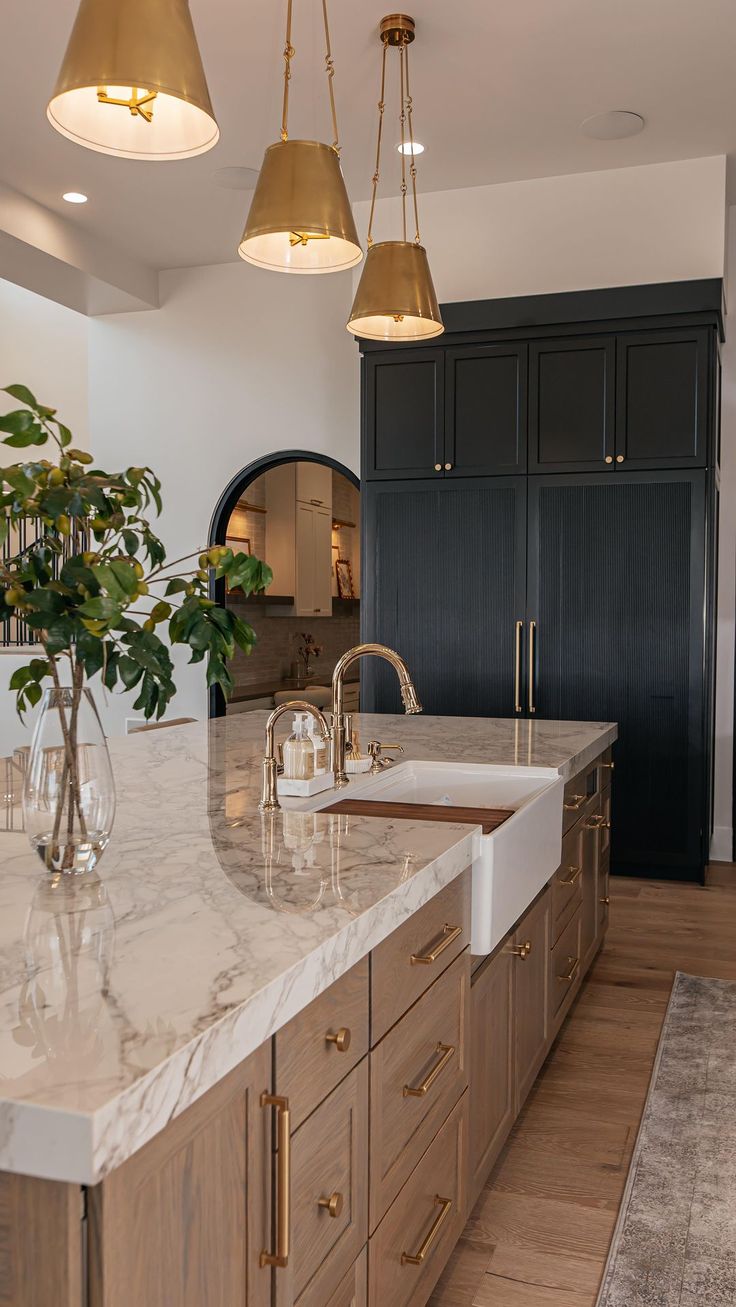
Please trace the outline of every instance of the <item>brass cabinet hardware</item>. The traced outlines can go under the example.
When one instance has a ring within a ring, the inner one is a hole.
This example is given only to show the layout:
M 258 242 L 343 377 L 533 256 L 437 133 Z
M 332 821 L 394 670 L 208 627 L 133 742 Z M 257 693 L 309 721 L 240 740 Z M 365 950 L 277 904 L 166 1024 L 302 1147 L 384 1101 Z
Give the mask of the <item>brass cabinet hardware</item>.
M 432 944 L 427 954 L 412 954 L 410 960 L 411 965 L 428 965 L 434 963 L 448 947 L 463 934 L 463 927 L 445 924 L 439 937 Z
M 579 968 L 579 957 L 575 958 L 568 956 L 567 961 L 569 970 L 565 973 L 556 977 L 562 983 L 572 983 L 576 978 Z
M 318 1201 L 318 1206 L 326 1210 L 331 1218 L 337 1219 L 341 1216 L 344 1204 L 344 1199 L 342 1193 L 335 1191 L 328 1197 L 321 1197 Z
M 439 472 L 440 471 L 442 470 L 442 466 L 440 463 L 436 463 L 435 466 L 435 471 Z
M 568 873 L 567 878 L 558 878 L 558 884 L 565 886 L 571 886 L 575 884 L 582 873 L 582 866 L 568 866 L 566 869 Z
M 283 1268 L 288 1265 L 290 1249 L 290 1119 L 289 1098 L 273 1095 L 263 1092 L 260 1099 L 261 1108 L 274 1107 L 277 1113 L 277 1176 L 276 1209 L 276 1250 L 273 1254 L 265 1250 L 261 1251 L 259 1262 L 262 1268 L 268 1266 Z
M 452 464 L 448 462 L 443 466 L 445 466 L 445 470 L 449 470 L 448 471 L 452 469 Z
M 529 668 L 528 691 L 528 710 L 530 714 L 536 713 L 536 707 L 534 694 L 535 686 L 535 647 L 537 623 L 533 620 L 529 622 Z
M 625 461 L 624 456 L 625 455 L 620 454 L 616 456 L 616 461 L 619 465 Z
M 611 822 L 607 820 L 603 814 L 595 814 L 590 820 L 584 823 L 584 828 L 588 830 L 594 830 L 611 829 Z
M 610 896 L 602 896 L 599 901 L 603 905 L 608 906 L 610 903 Z
M 455 1052 L 455 1046 L 438 1043 L 436 1047 L 436 1052 L 441 1055 L 421 1085 L 414 1087 L 403 1085 L 403 1097 L 424 1097 L 453 1056 Z
M 515 660 L 514 664 L 515 668 L 514 695 L 514 709 L 517 714 L 522 713 L 521 690 L 521 644 L 524 621 L 517 620 L 515 624 Z
M 439 1206 L 441 1210 L 435 1220 L 416 1254 L 401 1253 L 401 1265 L 421 1265 L 425 1260 L 452 1208 L 452 1200 L 435 1195 L 434 1200 L 434 1206 Z
M 585 802 L 588 796 L 575 794 L 571 796 L 571 801 L 563 804 L 565 811 L 578 812 Z
M 329 1032 L 325 1037 L 326 1042 L 333 1044 L 338 1052 L 343 1053 L 349 1050 L 351 1043 L 351 1029 L 346 1027 L 340 1027 L 336 1033 Z
M 607 455 L 604 460 L 606 464 L 612 464 L 613 462 L 613 456 L 609 455 Z
M 600 764 L 602 768 L 608 769 L 612 771 L 615 770 L 615 764 L 614 760 L 609 762 L 604 762 Z
M 519 945 L 514 947 L 509 950 L 512 955 L 520 957 L 522 961 L 525 961 L 532 951 L 532 941 L 528 940 Z

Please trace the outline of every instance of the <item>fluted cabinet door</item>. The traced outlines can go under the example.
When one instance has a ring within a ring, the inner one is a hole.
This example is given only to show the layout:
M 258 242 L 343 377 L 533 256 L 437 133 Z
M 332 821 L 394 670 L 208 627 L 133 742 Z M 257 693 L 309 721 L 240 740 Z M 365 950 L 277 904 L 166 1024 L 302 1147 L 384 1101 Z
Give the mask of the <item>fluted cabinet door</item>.
M 643 479 L 629 474 L 531 478 L 529 490 L 528 615 L 538 623 L 535 680 L 537 718 L 618 722 L 612 841 L 613 867 L 655 873 L 658 868 L 687 871 L 701 866 L 707 832 L 703 832 L 704 685 L 705 482 L 703 473 L 662 472 Z
M 439 715 L 514 716 L 514 623 L 523 617 L 525 577 L 526 479 L 506 477 L 430 483 L 368 483 L 364 491 L 363 638 L 378 640 L 400 651 L 407 661 L 426 712 Z M 372 659 L 364 662 L 362 672 L 362 704 L 365 711 L 401 712 L 395 673 Z

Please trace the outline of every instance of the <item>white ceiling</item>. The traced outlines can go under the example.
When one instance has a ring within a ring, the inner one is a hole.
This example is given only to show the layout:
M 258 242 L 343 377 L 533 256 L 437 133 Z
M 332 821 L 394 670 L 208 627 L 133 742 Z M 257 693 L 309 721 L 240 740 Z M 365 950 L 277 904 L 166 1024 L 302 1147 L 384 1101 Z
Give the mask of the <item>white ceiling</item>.
M 418 162 L 420 190 L 438 190 L 736 151 L 736 4 L 731 0 L 419 0 L 412 8 L 418 35 L 411 54 L 416 136 L 427 146 Z M 121 161 L 87 151 L 62 138 L 46 123 L 45 107 L 77 8 L 77 0 L 4 0 L 0 21 L 0 180 L 143 264 L 163 268 L 233 261 L 250 195 L 216 186 L 212 176 L 219 167 L 258 166 L 265 146 L 278 137 L 285 0 L 190 0 L 222 140 L 212 152 L 189 161 L 156 164 Z M 383 0 L 332 0 L 330 11 L 344 170 L 352 199 L 365 198 L 372 174 L 380 50 L 376 35 L 378 21 L 391 7 Z M 329 139 L 319 0 L 296 0 L 291 135 Z M 640 136 L 613 142 L 591 140 L 580 132 L 580 122 L 596 112 L 619 108 L 643 113 L 648 126 Z M 385 141 L 393 147 L 399 136 L 391 99 L 386 110 Z M 90 204 L 73 209 L 59 198 L 66 189 L 87 192 Z M 394 148 L 386 151 L 384 177 L 396 183 L 399 157 Z

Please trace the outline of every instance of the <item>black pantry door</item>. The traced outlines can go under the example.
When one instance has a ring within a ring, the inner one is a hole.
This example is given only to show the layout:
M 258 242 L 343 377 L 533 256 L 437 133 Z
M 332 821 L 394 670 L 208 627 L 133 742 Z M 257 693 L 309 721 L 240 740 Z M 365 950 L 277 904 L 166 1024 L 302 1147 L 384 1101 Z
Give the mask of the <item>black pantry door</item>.
M 676 471 L 638 475 L 541 476 L 529 478 L 528 619 L 537 622 L 534 691 L 537 718 L 619 722 L 619 737 L 616 749 L 612 859 L 617 869 L 700 868 L 704 850 L 704 697 L 705 473 Z
M 526 478 L 518 477 L 413 482 L 369 482 L 364 485 L 363 629 L 366 637 L 399 650 L 406 659 L 427 714 L 507 717 L 515 715 L 515 630 L 525 611 Z M 365 659 L 361 671 L 361 697 L 364 711 L 402 712 L 395 672 L 374 659 Z

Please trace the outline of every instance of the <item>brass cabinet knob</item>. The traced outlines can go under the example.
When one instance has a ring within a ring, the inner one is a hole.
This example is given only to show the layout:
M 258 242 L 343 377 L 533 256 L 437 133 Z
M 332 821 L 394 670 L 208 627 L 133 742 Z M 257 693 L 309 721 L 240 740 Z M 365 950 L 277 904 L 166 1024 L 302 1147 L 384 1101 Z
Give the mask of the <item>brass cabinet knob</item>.
M 438 472 L 442 470 L 442 466 L 440 463 L 436 463 L 435 466 L 435 471 L 439 471 Z
M 338 1052 L 342 1053 L 349 1050 L 351 1043 L 351 1029 L 342 1026 L 336 1033 L 329 1032 L 325 1037 L 327 1043 L 334 1044 Z
M 450 462 L 446 462 L 444 466 L 445 466 L 445 470 L 450 470 L 452 469 L 452 465 Z
M 326 1210 L 331 1218 L 338 1219 L 342 1213 L 344 1204 L 343 1195 L 337 1191 L 332 1193 L 329 1197 L 321 1197 L 318 1201 L 318 1206 Z
M 532 941 L 528 940 L 519 945 L 510 949 L 510 951 L 513 955 L 521 958 L 521 960 L 525 960 L 532 951 Z
M 602 905 L 608 906 L 610 903 L 610 896 L 604 896 L 599 900 Z
M 620 454 L 616 456 L 616 462 L 620 464 L 624 462 L 624 455 Z
M 609 455 L 607 455 L 604 460 L 606 464 L 612 464 L 613 462 L 613 456 Z

